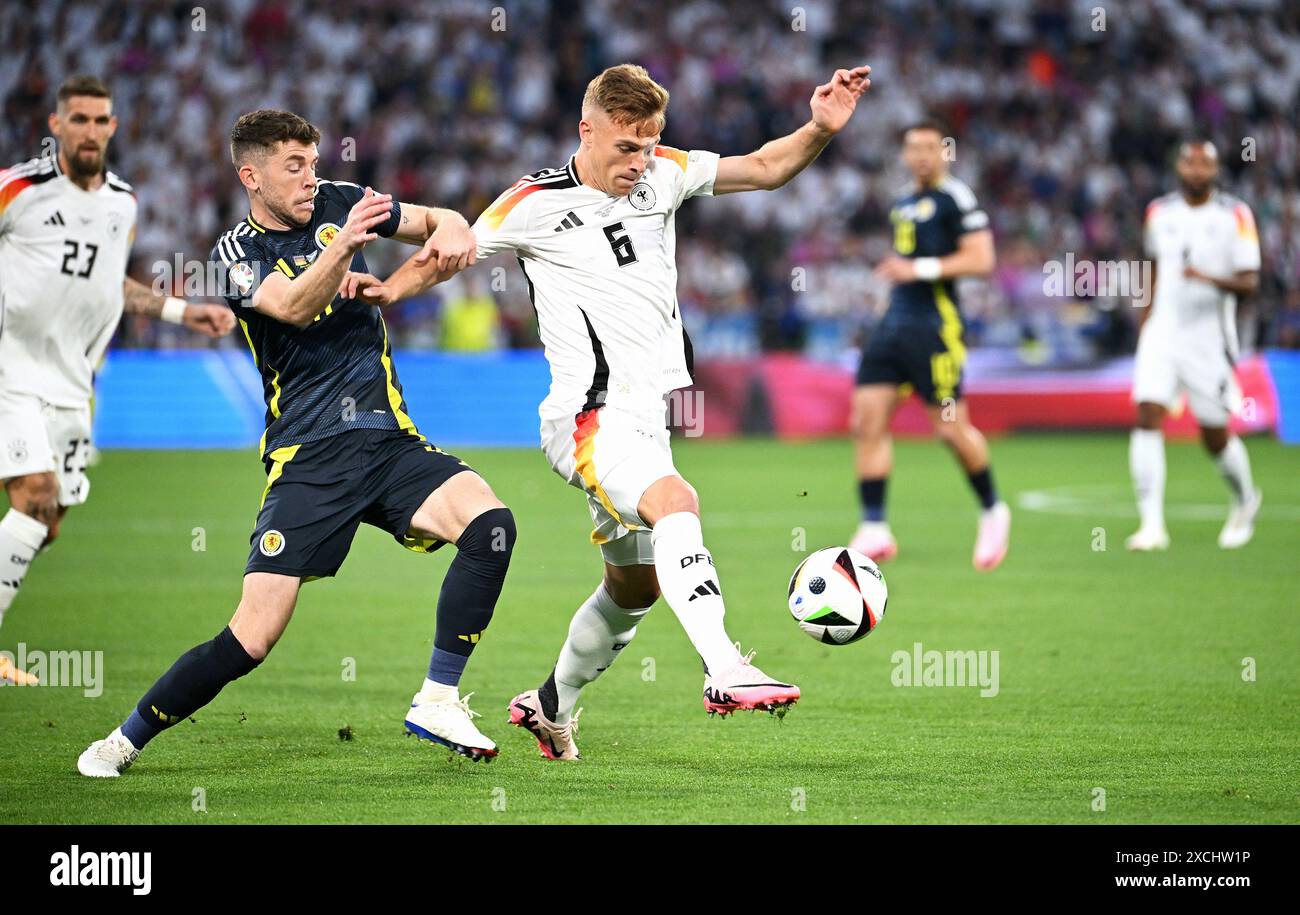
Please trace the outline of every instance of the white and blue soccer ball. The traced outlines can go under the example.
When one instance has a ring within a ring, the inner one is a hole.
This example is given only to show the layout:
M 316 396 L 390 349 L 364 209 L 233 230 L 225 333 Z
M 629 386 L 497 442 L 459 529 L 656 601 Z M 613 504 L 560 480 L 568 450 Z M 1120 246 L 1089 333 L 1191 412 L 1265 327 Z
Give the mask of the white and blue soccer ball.
M 845 645 L 867 636 L 883 619 L 888 596 L 888 589 L 880 570 L 871 559 L 846 547 L 832 547 L 817 551 L 805 558 L 794 571 L 789 583 L 788 602 L 789 610 L 802 630 L 817 641 L 831 645 Z

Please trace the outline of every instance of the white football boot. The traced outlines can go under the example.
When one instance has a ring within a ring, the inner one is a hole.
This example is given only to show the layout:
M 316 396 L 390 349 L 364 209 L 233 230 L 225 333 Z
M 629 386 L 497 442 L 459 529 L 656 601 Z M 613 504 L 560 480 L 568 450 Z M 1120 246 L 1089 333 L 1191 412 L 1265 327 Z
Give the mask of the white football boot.
M 447 699 L 431 699 L 416 693 L 405 719 L 405 726 L 408 734 L 440 744 L 475 761 L 492 759 L 499 753 L 496 744 L 480 732 L 471 720 L 480 715 L 469 708 L 468 701 L 473 692 L 461 698 L 453 691 Z
M 141 752 L 117 728 L 107 738 L 93 742 L 79 757 L 77 763 L 78 770 L 83 776 L 104 778 L 117 777 L 137 759 Z
M 973 566 L 980 571 L 990 571 L 998 567 L 1008 553 L 1011 522 L 1011 511 L 1005 502 L 1000 501 L 988 509 L 981 511 L 978 527 L 977 539 L 972 558 Z
M 1235 549 L 1245 546 L 1253 537 L 1255 520 L 1262 504 L 1262 490 L 1257 489 L 1242 503 L 1234 503 L 1230 510 L 1227 520 L 1218 537 L 1218 546 L 1223 549 Z
M 1153 524 L 1149 525 L 1144 524 L 1133 534 L 1128 537 L 1125 542 L 1126 547 L 1129 551 L 1142 552 L 1162 551 L 1168 549 L 1170 542 L 1170 538 L 1163 524 L 1157 525 Z
M 878 564 L 894 558 L 898 552 L 898 546 L 887 522 L 862 521 L 848 546 L 849 548 L 866 556 Z

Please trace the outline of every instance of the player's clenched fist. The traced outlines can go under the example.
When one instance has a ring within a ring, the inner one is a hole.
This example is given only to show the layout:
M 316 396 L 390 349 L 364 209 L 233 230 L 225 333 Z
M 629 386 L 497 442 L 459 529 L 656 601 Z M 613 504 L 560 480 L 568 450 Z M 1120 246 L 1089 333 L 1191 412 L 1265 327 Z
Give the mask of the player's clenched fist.
M 350 251 L 358 250 L 379 236 L 374 230 L 389 217 L 392 210 L 392 200 L 391 195 L 376 193 L 368 186 L 362 197 L 351 209 L 347 220 L 332 244 L 342 244 Z
M 230 332 L 235 324 L 234 314 L 226 306 L 203 303 L 187 303 L 183 316 L 183 324 L 190 329 L 214 338 L 219 338 Z

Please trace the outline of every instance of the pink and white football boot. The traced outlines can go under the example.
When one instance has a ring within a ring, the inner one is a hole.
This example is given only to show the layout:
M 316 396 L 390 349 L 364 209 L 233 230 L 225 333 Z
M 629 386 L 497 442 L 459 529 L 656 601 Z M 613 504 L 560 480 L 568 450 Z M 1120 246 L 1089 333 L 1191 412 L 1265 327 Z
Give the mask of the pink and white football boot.
M 999 501 L 994 506 L 981 512 L 976 543 L 972 560 L 975 569 L 982 571 L 990 571 L 998 567 L 1008 553 L 1011 522 L 1011 514 L 1006 502 Z
M 894 558 L 898 552 L 898 546 L 886 521 L 862 521 L 849 545 L 849 548 L 866 556 L 878 564 Z
M 509 722 L 530 732 L 537 740 L 542 756 L 552 760 L 577 760 L 581 759 L 575 740 L 581 708 L 562 726 L 545 717 L 537 688 L 516 696 L 511 702 L 509 708 Z
M 781 682 L 768 676 L 751 663 L 756 652 L 752 650 L 729 669 L 716 676 L 706 675 L 703 693 L 704 708 L 710 715 L 717 714 L 725 716 L 739 710 L 763 710 L 781 717 L 800 699 L 800 689 L 795 685 Z

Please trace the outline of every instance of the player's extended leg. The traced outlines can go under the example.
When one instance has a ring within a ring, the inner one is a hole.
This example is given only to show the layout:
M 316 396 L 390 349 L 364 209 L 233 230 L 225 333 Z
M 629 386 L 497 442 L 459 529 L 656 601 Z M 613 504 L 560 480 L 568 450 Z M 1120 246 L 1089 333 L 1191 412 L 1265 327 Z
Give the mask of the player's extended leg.
M 705 664 L 704 706 L 708 712 L 726 714 L 739 710 L 783 711 L 799 699 L 799 687 L 770 678 L 750 663 L 753 652 L 743 658 L 724 628 L 724 601 L 712 555 L 703 543 L 697 492 L 679 475 L 661 477 L 645 491 L 637 507 L 637 515 L 652 527 L 652 540 L 657 580 L 664 596 Z
M 1262 503 L 1262 492 L 1254 486 L 1249 458 L 1244 444 L 1238 436 L 1231 435 L 1226 427 L 1204 426 L 1200 428 L 1203 445 L 1214 460 L 1232 495 L 1232 502 L 1227 520 L 1219 535 L 1218 544 L 1222 549 L 1235 549 L 1246 545 L 1253 537 L 1255 519 Z
M 575 711 L 582 689 L 610 667 L 635 635 L 637 626 L 657 599 L 660 593 L 654 565 L 637 563 L 622 565 L 611 562 L 607 555 L 603 580 L 592 595 L 580 606 L 570 623 L 566 640 L 551 674 L 541 687 L 516 696 L 510 706 L 510 722 L 528 730 L 536 737 L 543 757 L 555 760 L 575 760 L 580 758 L 575 738 L 579 710 Z M 640 534 L 632 533 L 621 540 L 646 539 Z
M 877 562 L 887 561 L 897 555 L 898 547 L 886 519 L 885 501 L 887 482 L 892 471 L 893 453 L 889 424 L 900 400 L 898 384 L 881 384 L 858 385 L 853 392 L 851 424 L 855 453 L 855 464 L 862 518 L 849 546 Z
M 38 552 L 58 536 L 60 523 L 66 511 L 58 502 L 58 482 L 54 473 L 39 473 L 15 477 L 4 484 L 11 505 L 0 522 L 0 625 L 17 596 L 24 578 Z M 20 685 L 35 685 L 38 681 L 36 677 L 16 668 L 6 655 L 0 655 L 0 680 Z
M 930 404 L 927 409 L 937 436 L 955 456 L 964 471 L 981 507 L 977 538 L 972 560 L 975 568 L 982 571 L 992 570 L 1002 562 L 1008 550 L 1011 519 L 1009 507 L 998 497 L 993 481 L 987 440 L 970 420 L 966 400 L 956 399 L 940 405 Z
M 93 777 L 115 777 L 132 764 L 150 740 L 211 702 L 227 684 L 251 672 L 264 660 L 285 630 L 292 616 L 300 585 L 299 577 L 263 572 L 251 572 L 245 575 L 241 600 L 228 626 L 213 639 L 189 650 L 151 687 L 125 722 L 105 739 L 94 742 L 77 760 L 80 774 Z
M 1170 542 L 1165 523 L 1163 505 L 1166 475 L 1166 462 L 1162 426 L 1168 411 L 1163 405 L 1148 401 L 1139 401 L 1137 408 L 1137 423 L 1130 436 L 1129 462 L 1140 518 L 1139 530 L 1126 539 L 1126 548 L 1132 551 L 1150 551 L 1167 549 Z
M 507 573 L 516 537 L 514 516 L 478 474 L 467 470 L 451 477 L 430 494 L 411 519 L 411 531 L 417 537 L 455 544 L 457 553 L 444 577 L 438 601 L 434 648 L 425 682 L 413 699 L 405 721 L 408 733 L 443 745 L 469 758 L 489 760 L 497 755 L 497 746 L 474 726 L 467 700 L 459 695 L 459 684 L 470 655 L 489 625 Z

